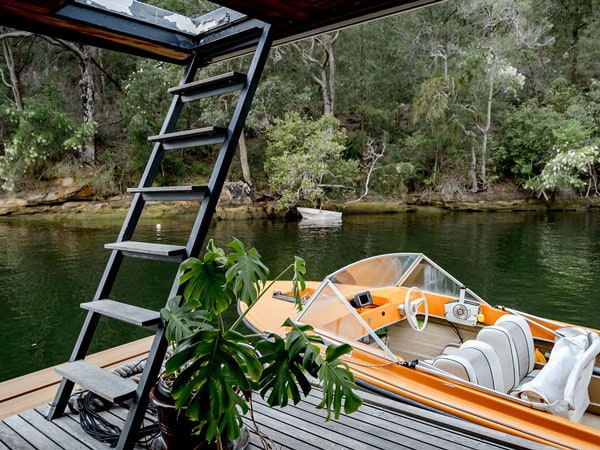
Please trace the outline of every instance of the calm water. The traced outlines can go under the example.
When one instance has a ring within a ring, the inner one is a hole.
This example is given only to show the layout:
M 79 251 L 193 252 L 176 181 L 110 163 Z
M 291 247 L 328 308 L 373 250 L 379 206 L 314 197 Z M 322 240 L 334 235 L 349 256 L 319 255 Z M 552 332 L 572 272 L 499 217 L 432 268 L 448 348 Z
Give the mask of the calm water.
M 600 212 L 562 212 L 558 213 L 458 213 L 347 216 L 340 228 L 307 228 L 295 223 L 260 221 L 221 222 L 211 229 L 211 236 L 222 246 L 236 236 L 247 245 L 256 247 L 273 272 L 283 269 L 296 254 L 307 259 L 308 279 L 318 279 L 355 260 L 382 253 L 402 251 L 423 252 L 491 303 L 521 308 L 533 313 L 600 328 Z M 81 221 L 59 219 L 45 220 L 28 218 L 0 221 L 0 344 L 2 358 L 0 381 L 53 365 L 67 360 L 80 329 L 84 315 L 78 304 L 92 298 L 109 255 L 102 245 L 114 241 L 120 229 L 121 220 Z M 127 258 L 111 295 L 113 299 L 135 303 L 158 309 L 164 304 L 176 269 L 173 264 Z M 189 231 L 190 219 L 160 219 L 161 232 L 157 233 L 155 227 L 157 220 L 139 225 L 135 239 L 170 243 L 184 243 Z M 94 351 L 147 335 L 144 331 L 106 319 L 101 325 Z

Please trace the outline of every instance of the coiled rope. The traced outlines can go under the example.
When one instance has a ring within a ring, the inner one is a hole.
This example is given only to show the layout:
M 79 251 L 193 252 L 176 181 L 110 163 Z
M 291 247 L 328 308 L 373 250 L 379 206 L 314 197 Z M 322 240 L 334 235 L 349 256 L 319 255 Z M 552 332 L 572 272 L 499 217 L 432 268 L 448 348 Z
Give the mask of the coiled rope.
M 87 390 L 79 390 L 72 395 L 69 404 L 70 411 L 79 415 L 81 428 L 89 435 L 98 441 L 106 443 L 113 447 L 117 445 L 122 431 L 120 427 L 105 418 L 100 412 L 108 411 L 112 405 L 112 403 Z M 149 402 L 144 420 L 146 424 L 139 430 L 136 440 L 136 445 L 145 448 L 150 448 L 154 439 L 160 434 L 155 405 Z M 110 371 L 124 378 L 138 382 L 147 360 L 143 359 L 122 365 Z M 129 409 L 129 404 L 121 401 L 120 406 Z

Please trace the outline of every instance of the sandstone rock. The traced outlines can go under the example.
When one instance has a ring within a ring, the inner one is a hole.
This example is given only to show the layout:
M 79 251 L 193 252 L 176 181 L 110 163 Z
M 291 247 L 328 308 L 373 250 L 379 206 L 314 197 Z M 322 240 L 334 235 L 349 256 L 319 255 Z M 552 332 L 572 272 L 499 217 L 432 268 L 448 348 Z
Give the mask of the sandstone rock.
M 251 205 L 254 203 L 255 199 L 250 186 L 246 183 L 242 181 L 236 182 L 226 182 L 223 187 L 219 202 L 219 204 L 223 205 L 225 204 L 234 206 L 239 205 Z

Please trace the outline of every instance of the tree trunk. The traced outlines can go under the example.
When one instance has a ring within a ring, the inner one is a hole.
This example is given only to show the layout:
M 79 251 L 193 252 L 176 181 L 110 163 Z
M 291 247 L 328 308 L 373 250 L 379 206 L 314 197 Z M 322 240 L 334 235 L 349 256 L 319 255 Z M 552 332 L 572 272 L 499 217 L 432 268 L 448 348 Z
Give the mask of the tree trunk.
M 337 39 L 340 33 L 337 33 L 333 41 L 329 43 L 325 49 L 327 57 L 326 60 L 327 67 L 326 65 L 327 74 L 326 78 L 328 87 L 327 92 L 327 107 L 324 111 L 325 114 L 333 114 L 335 109 L 335 73 L 336 69 L 335 64 L 335 56 L 333 46 Z
M 84 125 L 90 125 L 84 127 L 84 132 L 81 159 L 84 164 L 94 165 L 95 161 L 95 132 L 92 125 L 94 121 L 95 111 L 95 90 L 92 69 L 92 59 L 89 46 L 80 45 L 80 51 L 81 49 L 80 58 L 81 78 L 80 83 L 83 112 Z
M 570 59 L 570 65 L 569 76 L 571 85 L 576 85 L 578 80 L 579 39 L 580 38 L 579 31 L 583 26 L 579 1 L 575 1 L 573 16 L 574 23 L 571 32 Z
M 332 36 L 327 34 L 323 37 L 312 38 L 309 51 L 302 51 L 302 59 L 308 64 L 319 64 L 319 75 L 312 75 L 312 78 L 319 87 L 323 100 L 323 110 L 324 114 L 333 114 L 335 109 L 335 73 L 336 71 L 334 46 L 339 37 L 339 31 Z M 324 53 L 319 61 L 314 54 L 318 47 Z
M 80 150 L 80 161 L 84 164 L 91 165 L 95 165 L 95 138 L 96 136 L 94 124 L 95 110 L 95 87 L 92 69 L 94 63 L 92 58 L 91 47 L 55 39 L 48 37 L 44 38 L 54 45 L 60 45 L 74 53 L 78 57 L 80 62 L 81 78 L 79 82 L 83 113 L 83 131 L 82 142 Z
M 19 38 L 32 36 L 32 32 L 16 31 L 5 32 L 3 27 L 0 27 L 1 32 L 0 37 L 2 44 L 4 60 L 9 73 L 9 79 L 7 80 L 3 71 L 0 70 L 0 74 L 3 84 L 11 89 L 13 96 L 13 104 L 18 111 L 22 111 L 24 108 L 21 93 L 21 84 L 18 71 L 17 70 L 11 45 L 8 41 L 9 38 Z
M 9 73 L 10 83 L 5 80 L 2 76 L 4 84 L 8 86 L 11 90 L 13 94 L 13 101 L 15 108 L 19 111 L 23 111 L 23 105 L 20 90 L 20 84 L 18 75 L 16 71 L 14 58 L 13 55 L 12 50 L 9 44 L 6 40 L 2 40 L 3 51 L 4 55 L 5 62 Z
M 477 162 L 476 151 L 475 146 L 471 146 L 471 157 L 472 157 L 470 170 L 469 171 L 470 176 L 472 185 L 471 192 L 473 193 L 477 193 L 478 191 L 477 172 Z
M 239 150 L 240 160 L 242 171 L 243 178 L 246 183 L 251 187 L 253 186 L 253 182 L 251 177 L 251 173 L 247 155 L 247 147 L 246 145 L 244 132 L 243 129 L 238 142 Z
M 484 184 L 487 185 L 487 151 L 489 131 L 491 127 L 492 115 L 492 107 L 494 83 L 494 79 L 492 74 L 489 81 L 489 86 L 487 102 L 486 113 L 486 123 L 484 127 L 479 129 L 482 133 L 482 143 L 481 166 L 481 177 Z

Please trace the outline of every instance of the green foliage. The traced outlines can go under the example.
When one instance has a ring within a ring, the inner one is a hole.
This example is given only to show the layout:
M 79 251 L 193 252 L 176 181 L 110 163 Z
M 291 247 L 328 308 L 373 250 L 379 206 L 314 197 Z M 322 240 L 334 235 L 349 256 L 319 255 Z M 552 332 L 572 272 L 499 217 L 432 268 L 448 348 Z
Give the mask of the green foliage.
M 333 415 L 338 418 L 342 408 L 348 413 L 356 411 L 362 401 L 353 391 L 357 389 L 352 374 L 340 358 L 351 350 L 348 346 L 327 346 L 324 359 L 321 355 L 322 338 L 309 334 L 312 328 L 305 325 L 297 325 L 288 320 L 285 324 L 290 329 L 285 338 L 272 334 L 258 336 L 258 342 L 253 344 L 256 335 L 246 336 L 236 330 L 243 316 L 227 328 L 222 315 L 241 302 L 247 303 L 249 311 L 267 290 L 269 272 L 255 248 L 247 250 L 239 240 L 235 239 L 225 249 L 217 247 L 210 240 L 203 258 L 190 258 L 180 265 L 180 284 L 185 285 L 182 296 L 172 297 L 160 315 L 167 324 L 166 338 L 175 348 L 165 365 L 165 376 L 175 376 L 171 392 L 178 408 L 185 409 L 186 416 L 196 423 L 196 432 L 205 436 L 208 441 L 216 441 L 226 434 L 231 441 L 239 436 L 243 414 L 247 413 L 252 391 L 258 390 L 271 406 L 286 406 L 290 400 L 296 403 L 301 399 L 300 390 L 306 396 L 312 387 L 305 373 L 319 377 L 324 385 L 322 407 L 327 409 L 329 418 Z M 297 304 L 300 305 L 300 291 L 304 289 L 305 261 L 296 256 L 293 262 L 274 279 L 278 279 L 291 270 L 293 274 L 293 288 Z
M 68 138 L 63 142 L 63 146 L 71 151 L 75 154 L 82 154 L 84 150 L 84 147 L 88 144 L 89 140 L 89 136 L 94 136 L 98 128 L 97 122 L 88 122 L 86 123 L 82 123 L 80 126 L 73 130 L 72 136 Z
M 487 170 L 521 184 L 541 173 L 557 140 L 550 131 L 575 120 L 597 137 L 597 124 L 600 120 L 600 85 L 596 79 L 600 27 L 591 26 L 600 19 L 600 10 L 591 2 L 533 2 L 483 1 L 457 1 L 438 4 L 342 30 L 335 48 L 335 113 L 352 139 L 332 140 L 322 147 L 307 148 L 304 135 L 289 148 L 280 147 L 265 159 L 265 131 L 279 125 L 274 120 L 296 111 L 318 122 L 323 100 L 318 87 L 292 44 L 273 48 L 245 126 L 250 168 L 256 188 L 266 189 L 266 176 L 270 178 L 271 188 L 280 192 L 282 207 L 338 193 L 325 187 L 357 184 L 353 163 L 361 158 L 365 136 L 390 135 L 390 142 L 405 143 L 399 155 L 386 154 L 386 166 L 374 172 L 373 191 L 392 196 L 450 179 L 466 182 L 473 147 L 482 158 L 482 130 L 486 124 L 486 101 L 491 85 L 493 100 L 486 155 Z M 25 111 L 22 118 L 0 113 L 4 152 L 0 152 L 0 176 L 4 189 L 20 190 L 66 167 L 77 167 L 76 150 L 83 134 L 62 132 L 59 124 L 70 122 L 73 130 L 81 120 L 72 119 L 81 114 L 79 61 L 72 54 L 39 38 L 6 40 L 12 51 Z M 136 183 L 152 146 L 146 138 L 158 133 L 172 97 L 166 90 L 178 83 L 183 68 L 94 48 L 94 59 L 103 68 L 94 72 L 96 84 L 97 160 L 104 179 L 96 184 L 122 190 Z M 166 153 L 156 184 L 204 183 L 215 156 L 207 149 Z M 237 95 L 232 93 L 186 105 L 178 125 L 182 129 L 225 123 Z M 215 9 L 216 5 L 206 1 L 152 0 L 151 4 L 194 17 Z M 247 57 L 205 66 L 196 78 L 232 70 L 244 71 Z M 326 170 L 312 150 L 325 154 L 334 150 L 333 142 L 345 146 L 340 159 Z M 394 163 L 412 163 L 419 175 L 396 183 Z M 5 60 L 0 62 L 5 82 L 0 91 L 8 99 L 15 98 Z M 47 129 L 34 125 L 29 113 L 41 118 Z M 229 176 L 242 178 L 237 160 Z M 274 171 L 266 175 L 261 172 L 268 166 Z
M 400 162 L 385 165 L 373 172 L 370 188 L 374 191 L 382 195 L 393 197 L 399 197 L 409 192 L 420 181 L 420 175 L 416 166 L 410 162 Z
M 39 179 L 48 176 L 54 164 L 62 160 L 66 154 L 66 147 L 77 135 L 72 119 L 66 113 L 58 111 L 43 104 L 32 104 L 26 111 L 19 111 L 10 107 L 4 107 L 4 118 L 10 120 L 15 126 L 10 138 L 4 142 L 4 155 L 0 155 L 0 179 L 3 190 L 12 191 L 22 189 L 29 179 Z
M 513 176 L 518 184 L 523 184 L 532 177 L 538 175 L 551 155 L 549 151 L 556 143 L 556 139 L 552 131 L 563 124 L 564 120 L 559 113 L 548 107 L 540 106 L 534 101 L 530 101 L 523 104 L 507 116 L 498 137 L 499 166 L 505 176 Z
M 137 150 L 147 149 L 150 145 L 147 140 L 148 136 L 158 134 L 172 98 L 167 92 L 168 88 L 176 85 L 181 75 L 181 68 L 170 64 L 158 65 L 152 61 L 141 59 L 135 72 L 131 74 L 124 87 L 125 97 L 125 111 L 127 118 L 127 134 Z
M 541 174 L 531 180 L 525 186 L 537 190 L 547 198 L 549 192 L 562 188 L 581 190 L 587 187 L 587 196 L 592 188 L 598 193 L 598 183 L 595 177 L 594 166 L 600 162 L 599 138 L 594 139 L 590 137 L 591 131 L 583 128 L 580 123 L 574 121 L 565 126 L 553 131 L 558 143 L 553 148 L 554 155 L 545 166 Z
M 291 207 L 301 200 L 314 203 L 325 195 L 325 185 L 330 184 L 342 185 L 357 173 L 358 161 L 343 159 L 342 155 L 345 149 L 346 134 L 335 117 L 326 114 L 316 121 L 301 117 L 298 113 L 290 113 L 282 120 L 276 119 L 268 131 L 268 142 L 266 150 L 265 172 L 269 178 L 270 187 L 280 194 L 279 206 L 283 208 Z

